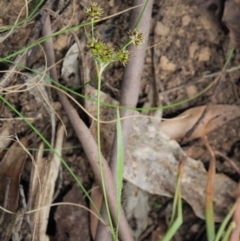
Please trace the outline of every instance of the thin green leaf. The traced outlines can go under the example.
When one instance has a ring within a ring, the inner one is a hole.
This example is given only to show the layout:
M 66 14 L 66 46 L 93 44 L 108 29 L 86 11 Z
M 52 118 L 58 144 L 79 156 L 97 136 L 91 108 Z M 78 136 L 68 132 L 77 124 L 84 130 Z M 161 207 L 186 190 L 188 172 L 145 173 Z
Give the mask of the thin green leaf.
M 116 127 L 117 135 L 117 184 L 117 211 L 118 217 L 120 216 L 121 206 L 121 201 L 123 182 L 124 163 L 124 151 L 123 142 L 121 121 L 120 118 L 119 108 L 117 105 L 117 123 Z M 117 223 L 117 227 L 118 229 L 118 225 Z
M 231 219 L 236 207 L 236 203 L 235 203 L 228 213 L 227 215 L 222 222 L 218 231 L 216 235 L 215 241 L 219 241 L 222 236 L 224 233 L 224 231 L 226 227 L 230 220 Z
M 236 225 L 235 222 L 231 222 L 229 225 L 229 226 L 226 232 L 225 233 L 223 238 L 222 241 L 228 241 L 231 234 Z M 237 239 L 236 241 L 238 241 Z
M 170 241 L 177 231 L 181 225 L 183 221 L 182 214 L 182 209 L 181 190 L 181 181 L 182 171 L 181 167 L 182 165 L 179 166 L 177 177 L 177 184 L 176 191 L 174 197 L 173 209 L 171 219 L 169 225 L 169 227 L 166 233 L 161 241 Z M 177 213 L 177 216 L 175 222 L 174 219 Z M 177 209 L 177 212 L 176 211 Z

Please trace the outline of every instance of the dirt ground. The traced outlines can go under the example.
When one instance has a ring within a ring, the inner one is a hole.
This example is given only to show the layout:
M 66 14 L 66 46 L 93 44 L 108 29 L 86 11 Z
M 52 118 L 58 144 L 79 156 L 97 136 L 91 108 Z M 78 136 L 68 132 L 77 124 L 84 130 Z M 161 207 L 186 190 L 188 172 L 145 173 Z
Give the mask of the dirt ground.
M 151 23 L 151 28 L 142 77 L 138 103 L 137 107 L 143 107 L 164 106 L 188 99 L 185 103 L 164 109 L 162 118 L 172 118 L 192 107 L 211 104 L 239 105 L 240 67 L 239 69 L 240 56 L 239 51 L 235 52 L 232 60 L 216 85 L 195 98 L 195 96 L 211 84 L 222 69 L 227 58 L 229 50 L 229 35 L 222 26 L 214 12 L 182 0 L 154 1 Z M 88 225 L 89 219 L 88 212 L 67 208 L 61 207 L 51 209 L 47 234 L 54 240 L 91 240 Z M 53 108 L 59 115 L 67 128 L 67 134 L 64 138 L 62 156 L 72 170 L 81 181 L 87 190 L 91 190 L 94 180 L 94 176 L 76 136 L 62 107 L 54 89 L 51 89 L 51 95 Z M 18 92 L 10 93 L 2 92 L 6 99 L 13 104 L 18 111 L 27 118 L 36 118 L 33 122 L 35 126 L 47 140 L 51 141 L 51 119 L 47 107 L 37 100 L 30 91 Z M 145 241 L 159 241 L 166 229 L 171 208 L 172 198 L 148 194 L 150 210 L 147 219 L 148 226 L 141 234 L 138 240 Z M 239 160 L 240 118 L 228 122 L 208 135 L 209 143 L 212 148 L 231 158 L 239 166 Z M 0 44 L 0 56 L 4 57 L 32 43 L 41 36 L 41 24 L 37 27 L 37 18 L 34 18 L 26 24 L 5 37 L 2 32 L 0 38 L 7 38 Z M 16 135 L 20 138 L 27 136 L 29 152 L 35 157 L 41 140 L 21 119 L 17 119 L 17 115 L 6 106 L 0 102 L 1 124 L 0 130 L 10 129 L 5 135 Z M 122 14 L 107 20 L 96 26 L 96 30 L 100 37 L 116 46 L 120 46 L 126 39 L 126 33 L 129 28 L 129 22 L 130 10 Z M 206 240 L 204 221 L 195 215 L 190 205 L 183 202 L 183 224 L 172 240 L 181 241 L 195 241 Z M 74 180 L 63 166 L 55 190 L 57 194 L 55 202 L 83 200 L 82 205 L 89 205 L 82 194 L 78 192 Z M 104 74 L 102 91 L 117 100 L 121 97 L 120 86 L 124 68 L 120 63 L 114 63 Z M 58 10 L 64 21 L 72 26 L 84 21 L 83 7 L 88 1 L 75 1 L 75 6 L 71 0 L 67 6 L 62 6 L 59 0 L 59 4 L 55 3 L 53 9 Z M 58 75 L 61 76 L 62 60 L 75 40 L 69 32 L 53 38 L 56 57 Z M 23 6 L 22 0 L 9 3 L 1 1 L 0 9 L 5 9 L 0 15 L 0 24 L 4 26 L 14 24 L 16 17 Z M 208 170 L 210 156 L 200 139 L 185 143 L 180 143 L 185 151 L 191 150 L 191 157 L 202 161 Z M 111 1 L 99 2 L 102 7 L 106 16 L 117 13 L 133 5 L 131 1 Z M 41 46 L 36 46 L 27 61 L 27 67 L 43 71 L 44 58 Z M 217 172 L 225 174 L 237 182 L 239 178 L 234 169 L 221 157 L 217 157 Z M 21 179 L 26 195 L 29 185 L 30 175 L 32 167 L 32 158 L 27 158 Z M 31 74 L 27 71 L 19 69 L 26 75 L 16 74 L 11 78 L 8 86 L 25 84 Z M 0 62 L 1 78 L 11 66 L 8 62 Z M 54 31 L 59 30 L 63 25 L 52 16 L 51 19 Z M 96 75 L 91 61 L 86 61 L 92 77 Z M 81 41 L 86 41 L 83 31 L 77 30 L 76 33 Z M 70 87 L 74 87 L 74 83 L 61 79 L 60 82 Z M 136 229 L 136 221 L 133 217 L 129 222 L 133 229 Z M 79 223 L 83 225 L 80 229 L 76 227 L 76 219 L 81 216 Z M 28 230 L 20 240 L 28 240 Z M 143 115 L 152 115 L 152 111 L 143 111 Z M 24 19 L 27 11 L 23 10 L 20 19 Z M 43 156 L 47 159 L 49 152 L 45 150 Z M 24 220 L 23 227 L 27 230 L 27 224 Z M 34 5 L 33 1 L 29 7 L 30 11 Z M 0 155 L 4 156 L 6 151 L 2 151 Z M 92 86 L 96 86 L 96 82 L 92 82 Z M 57 124 L 61 123 L 57 117 Z M 68 226 L 72 219 L 73 224 Z M 10 118 L 7 122 L 4 118 Z M 70 211 L 74 213 L 69 216 Z M 78 112 L 83 115 L 82 111 Z

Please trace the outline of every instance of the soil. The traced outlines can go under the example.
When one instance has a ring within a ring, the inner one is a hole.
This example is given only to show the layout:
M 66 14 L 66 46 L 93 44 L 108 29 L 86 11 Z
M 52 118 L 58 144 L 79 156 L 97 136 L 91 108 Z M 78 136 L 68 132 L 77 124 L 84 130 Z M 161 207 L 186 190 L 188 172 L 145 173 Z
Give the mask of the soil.
M 215 74 L 221 71 L 227 58 L 229 50 L 229 36 L 220 22 L 215 12 L 181 0 L 161 0 L 154 3 L 152 18 L 152 24 L 142 77 L 141 88 L 139 95 L 138 107 L 152 107 L 158 105 L 168 105 L 189 99 L 185 103 L 164 109 L 163 114 L 164 119 L 174 117 L 183 111 L 195 106 L 206 105 L 210 103 L 219 104 L 239 104 L 240 67 L 239 69 L 240 56 L 239 51 L 235 52 L 228 67 L 228 71 L 224 73 L 217 84 L 196 98 L 195 97 L 217 78 Z M 51 90 L 54 108 L 67 128 L 67 134 L 64 139 L 62 156 L 80 180 L 88 191 L 92 188 L 94 177 L 89 164 L 83 157 L 83 151 L 56 94 L 55 90 Z M 28 91 L 3 94 L 5 98 L 15 106 L 18 111 L 28 118 L 35 118 L 34 124 L 47 140 L 51 141 L 51 119 L 45 106 L 40 102 Z M 209 134 L 209 143 L 212 148 L 233 159 L 235 163 L 239 166 L 239 156 L 238 145 L 240 137 L 240 123 L 239 118 L 227 123 L 223 126 Z M 171 205 L 172 199 L 149 194 L 149 204 L 151 208 L 148 218 L 149 227 L 143 232 L 141 241 L 154 241 L 159 239 L 166 230 L 169 215 L 168 206 Z M 7 37 L 5 41 L 0 45 L 0 56 L 6 56 L 26 46 L 41 34 L 41 29 L 37 28 L 37 17 L 20 27 Z M 128 31 L 130 10 L 122 14 L 98 24 L 96 28 L 100 37 L 116 46 L 120 46 L 126 39 L 126 32 Z M 30 148 L 38 148 L 41 139 L 22 121 L 15 118 L 19 117 L 5 105 L 0 105 L 1 118 L 14 118 L 10 121 L 2 121 L 1 129 L 9 127 L 9 135 L 27 136 L 30 150 L 33 156 L 37 153 Z M 196 217 L 188 204 L 184 202 L 184 222 L 173 240 L 180 241 L 206 240 L 204 225 L 204 221 Z M 120 86 L 124 68 L 120 63 L 113 63 L 104 75 L 102 90 L 117 100 L 120 96 Z M 74 41 L 72 33 L 65 33 L 53 38 L 56 55 L 56 62 L 62 60 Z M 63 201 L 72 189 L 76 191 L 74 179 L 63 167 L 62 176 L 58 181 L 59 189 L 56 201 Z M 184 150 L 193 149 L 191 158 L 202 160 L 207 170 L 209 163 L 210 156 L 200 139 L 190 143 L 184 143 Z M 83 6 L 77 0 L 74 5 L 76 14 L 72 14 L 73 2 L 71 1 L 62 14 L 65 22 L 75 25 L 84 20 Z M 0 15 L 0 24 L 4 26 L 14 24 L 17 15 L 22 6 L 19 0 L 14 3 L 6 1 L 6 11 Z M 59 231 L 63 228 L 61 218 L 54 219 L 57 211 L 55 207 L 51 213 L 48 230 L 51 240 L 78 240 L 69 238 L 63 239 Z M 117 13 L 133 5 L 131 1 L 111 1 L 100 2 L 106 16 Z M 44 57 L 41 48 L 37 46 L 27 61 L 28 67 L 37 69 L 44 64 Z M 217 172 L 224 173 L 237 182 L 239 178 L 234 169 L 220 156 L 217 160 Z M 32 159 L 28 158 L 22 177 L 22 182 L 27 190 L 32 164 Z M 21 85 L 26 82 L 20 73 L 11 78 L 11 85 Z M 10 67 L 9 63 L 0 62 L 0 70 L 7 71 Z M 63 27 L 59 20 L 54 26 L 55 31 Z M 59 77 L 62 63 L 60 62 L 57 66 Z M 26 13 L 24 9 L 19 20 L 24 19 Z M 77 35 L 81 38 L 83 31 L 76 31 Z M 62 8 L 55 3 L 55 11 Z M 156 203 L 161 204 L 161 208 L 156 210 Z M 61 215 L 67 210 L 63 210 L 56 215 Z M 142 114 L 152 114 L 149 110 Z M 48 157 L 48 150 L 43 154 Z M 72 83 L 66 83 L 62 80 L 68 87 Z M 83 235 L 90 235 L 86 231 Z M 52 21 L 56 20 L 51 16 Z M 40 112 L 41 117 L 37 118 Z M 23 237 L 21 240 L 28 240 Z M 33 6 L 29 6 L 31 11 Z M 134 227 L 134 222 L 130 222 Z M 85 225 L 84 229 L 89 229 Z

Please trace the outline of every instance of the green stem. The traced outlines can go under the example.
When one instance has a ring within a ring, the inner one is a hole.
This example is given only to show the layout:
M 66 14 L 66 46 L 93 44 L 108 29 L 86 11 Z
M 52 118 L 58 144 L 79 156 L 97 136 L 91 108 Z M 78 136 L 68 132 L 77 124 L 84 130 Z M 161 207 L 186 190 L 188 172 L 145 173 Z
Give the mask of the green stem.
M 94 39 L 94 21 L 95 20 L 91 19 L 91 27 L 92 39 Z
M 219 241 L 224 232 L 224 231 L 226 227 L 229 222 L 229 221 L 232 217 L 233 213 L 234 214 L 236 207 L 237 203 L 236 205 L 236 202 L 230 210 L 226 217 L 224 219 L 220 226 L 220 227 L 217 233 L 216 237 L 214 241 Z
M 224 235 L 222 241 L 228 241 L 231 234 L 233 230 L 236 226 L 235 222 L 231 222 L 229 225 L 229 226 Z M 238 241 L 237 239 L 236 241 Z
M 100 123 L 100 109 L 101 85 L 101 80 L 102 74 L 104 70 L 104 67 L 100 65 L 99 67 L 97 60 L 96 62 L 95 60 L 96 70 L 97 68 L 98 82 L 97 103 L 97 135 L 98 151 L 98 155 L 100 170 L 102 184 L 102 188 L 105 204 L 108 217 L 109 224 L 111 228 L 111 231 L 113 235 L 114 240 L 118 240 L 116 239 L 116 235 L 114 235 L 114 229 L 112 221 L 108 203 L 106 191 L 104 176 L 103 172 L 101 148 L 101 144 Z

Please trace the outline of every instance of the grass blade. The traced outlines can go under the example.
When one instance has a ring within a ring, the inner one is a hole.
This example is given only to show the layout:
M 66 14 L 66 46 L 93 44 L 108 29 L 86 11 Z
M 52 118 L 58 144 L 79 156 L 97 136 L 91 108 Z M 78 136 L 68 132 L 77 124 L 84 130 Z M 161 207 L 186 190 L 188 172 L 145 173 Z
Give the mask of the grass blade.
M 188 155 L 180 164 L 178 169 L 177 176 L 177 185 L 175 194 L 174 199 L 173 205 L 173 209 L 170 222 L 169 225 L 169 227 L 166 233 L 161 241 L 170 241 L 177 231 L 181 225 L 183 221 L 182 214 L 182 208 L 181 189 L 181 180 L 183 173 L 183 167 L 188 157 Z M 174 221 L 176 214 L 177 214 L 176 220 Z
M 117 122 L 116 126 L 117 136 L 117 178 L 116 182 L 117 188 L 117 211 L 118 217 L 119 217 L 121 209 L 121 198 L 123 183 L 124 162 L 124 152 L 123 147 L 122 130 L 121 121 L 120 119 L 119 106 L 117 106 Z M 118 223 L 117 225 L 117 230 L 118 228 Z

